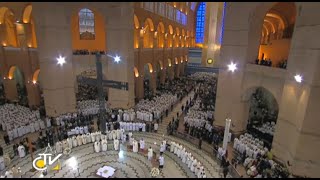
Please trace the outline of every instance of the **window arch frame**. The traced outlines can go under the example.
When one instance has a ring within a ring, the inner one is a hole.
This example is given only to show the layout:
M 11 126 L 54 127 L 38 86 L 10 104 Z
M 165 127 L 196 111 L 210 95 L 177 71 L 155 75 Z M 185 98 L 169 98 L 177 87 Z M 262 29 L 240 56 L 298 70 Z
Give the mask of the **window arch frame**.
M 80 40 L 95 40 L 96 34 L 95 25 L 96 27 L 95 19 L 95 15 L 93 11 L 91 9 L 87 8 L 81 8 L 78 13 L 78 17 L 79 21 L 78 20 L 79 32 Z M 88 32 L 90 36 L 87 36 L 83 37 L 84 34 L 88 34 Z M 86 22 L 90 22 L 89 24 Z M 87 15 L 90 14 L 92 15 Z M 89 27 L 89 32 L 88 30 Z

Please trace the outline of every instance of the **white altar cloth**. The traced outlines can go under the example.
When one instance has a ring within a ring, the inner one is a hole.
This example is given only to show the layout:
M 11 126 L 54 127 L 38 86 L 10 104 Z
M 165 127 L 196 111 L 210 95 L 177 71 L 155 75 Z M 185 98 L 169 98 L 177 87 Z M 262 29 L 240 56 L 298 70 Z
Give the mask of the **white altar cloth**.
M 106 178 L 107 178 L 113 175 L 115 171 L 115 169 L 109 166 L 106 166 L 99 168 L 96 174 L 99 176 Z

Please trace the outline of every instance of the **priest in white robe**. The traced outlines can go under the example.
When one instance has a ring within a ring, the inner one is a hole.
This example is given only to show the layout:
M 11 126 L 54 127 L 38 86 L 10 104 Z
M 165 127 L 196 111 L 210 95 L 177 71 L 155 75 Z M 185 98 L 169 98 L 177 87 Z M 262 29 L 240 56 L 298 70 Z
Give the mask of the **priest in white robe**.
M 94 143 L 95 141 L 95 133 L 94 132 L 90 134 L 91 138 L 91 142 Z
M 116 139 L 114 141 L 114 150 L 117 151 L 119 150 L 119 141 L 120 140 Z
M 108 140 L 112 140 L 113 139 L 113 135 L 112 131 L 108 131 Z
M 84 145 L 87 144 L 87 135 L 86 134 L 82 134 L 81 136 L 82 140 L 82 142 Z
M 117 139 L 117 134 L 116 130 L 112 130 L 112 138 L 113 140 Z
M 102 150 L 103 152 L 107 151 L 108 148 L 106 147 L 108 146 L 107 139 L 102 139 L 101 142 Z
M 194 159 L 191 165 L 191 169 L 190 167 L 191 172 L 195 172 L 195 170 L 197 166 L 197 161 L 194 157 Z
M 76 136 L 73 136 L 72 139 L 72 145 L 73 147 L 77 147 L 78 145 L 77 139 Z
M 100 142 L 96 141 L 94 144 L 94 148 L 95 152 L 98 152 L 96 153 L 100 152 L 100 144 L 101 146 Z
M 65 138 L 65 140 L 63 140 L 62 145 L 64 151 L 67 147 L 68 149 L 68 142 Z
M 73 147 L 73 139 L 71 138 L 67 138 L 68 146 L 71 150 Z
M 82 137 L 83 136 L 79 135 L 78 134 L 77 139 L 78 146 L 81 146 L 82 144 Z
M 101 132 L 96 132 L 96 141 L 100 141 L 101 137 Z
M 140 140 L 140 148 L 141 152 L 144 152 L 145 144 L 145 142 L 143 138 Z
M 182 162 L 185 163 L 186 163 L 187 152 L 186 151 L 184 147 L 181 153 Z
M 175 142 L 171 141 L 170 148 L 170 152 L 173 153 L 174 152 Z
M 56 141 L 55 148 L 57 153 L 61 153 L 62 151 L 62 144 L 59 140 L 57 143 Z
M 22 143 L 18 146 L 18 151 L 20 159 L 21 158 L 25 157 L 26 153 L 25 147 L 24 147 Z
M 149 161 L 152 160 L 153 154 L 153 149 L 150 147 L 149 146 L 148 153 L 148 159 Z
M 137 153 L 138 151 L 138 142 L 135 140 L 133 140 L 133 152 Z

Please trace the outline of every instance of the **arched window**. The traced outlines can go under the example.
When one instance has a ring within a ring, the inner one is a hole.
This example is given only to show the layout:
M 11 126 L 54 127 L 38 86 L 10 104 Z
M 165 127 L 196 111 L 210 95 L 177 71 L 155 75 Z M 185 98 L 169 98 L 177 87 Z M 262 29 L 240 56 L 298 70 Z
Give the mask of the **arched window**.
M 199 5 L 197 12 L 196 23 L 196 43 L 203 43 L 204 39 L 205 20 L 205 16 L 206 12 L 205 10 L 206 8 L 206 4 L 205 2 L 201 2 Z
M 91 10 L 87 9 L 81 9 L 79 13 L 79 27 L 80 39 L 90 40 L 95 39 L 95 29 L 94 14 Z

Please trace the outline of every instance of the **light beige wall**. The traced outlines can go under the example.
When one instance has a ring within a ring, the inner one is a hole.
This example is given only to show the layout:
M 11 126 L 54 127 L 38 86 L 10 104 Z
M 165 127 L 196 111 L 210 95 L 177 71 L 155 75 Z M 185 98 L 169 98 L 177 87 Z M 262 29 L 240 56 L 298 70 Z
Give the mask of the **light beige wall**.
M 279 104 L 279 116 L 277 122 L 272 149 L 275 157 L 286 163 L 289 160 L 292 165 L 291 169 L 294 174 L 312 177 L 319 177 L 319 167 L 320 161 L 316 152 L 320 149 L 319 144 L 318 125 L 317 118 L 319 114 L 317 110 L 318 94 L 317 84 L 319 81 L 319 54 L 318 50 L 320 45 L 318 40 L 314 38 L 319 30 L 316 25 L 320 23 L 315 13 L 319 8 L 317 3 L 296 3 L 298 13 L 291 45 L 287 70 L 281 70 L 274 68 L 255 66 L 257 65 L 246 65 L 254 61 L 258 53 L 260 36 L 263 19 L 266 12 L 271 8 L 274 3 L 227 3 L 227 8 L 225 25 L 224 40 L 221 49 L 221 60 L 218 84 L 216 107 L 216 120 L 214 124 L 224 126 L 226 116 L 231 117 L 233 126 L 231 128 L 233 132 L 241 132 L 245 129 L 248 107 L 243 98 L 246 94 L 245 89 L 252 87 L 260 86 L 264 87 L 274 95 Z M 225 69 L 231 60 L 238 64 L 238 70 L 232 74 Z M 303 74 L 304 82 L 301 86 L 294 81 L 293 76 L 297 73 Z
M 74 9 L 71 8 L 70 3 L 45 3 L 33 3 L 33 13 L 35 17 L 37 40 L 38 38 L 38 49 L 39 61 L 41 72 L 46 111 L 48 116 L 57 116 L 64 113 L 71 112 L 75 112 L 76 102 L 75 98 L 74 81 L 72 62 L 71 32 L 70 29 L 70 18 L 65 17 L 70 17 Z M 63 66 L 57 65 L 57 62 L 56 58 L 60 55 L 66 57 L 66 62 Z M 51 22 L 60 22 L 54 24 L 54 27 Z

